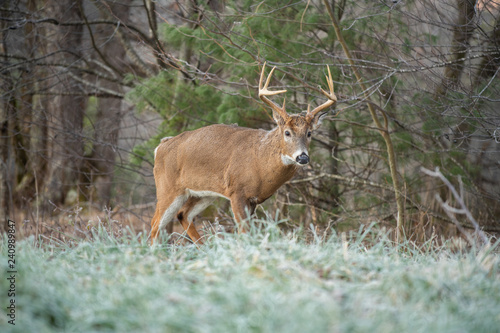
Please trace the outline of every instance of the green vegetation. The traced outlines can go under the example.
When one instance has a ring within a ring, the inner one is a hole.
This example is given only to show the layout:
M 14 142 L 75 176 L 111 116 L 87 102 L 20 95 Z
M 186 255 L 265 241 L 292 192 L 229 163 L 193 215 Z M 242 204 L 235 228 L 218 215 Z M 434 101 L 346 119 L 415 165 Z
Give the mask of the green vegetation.
M 308 232 L 284 234 L 275 222 L 255 221 L 250 233 L 244 235 L 220 234 L 213 237 L 199 249 L 192 245 L 166 245 L 148 246 L 146 236 L 130 234 L 117 238 L 102 230 L 94 233 L 94 239 L 62 242 L 43 239 L 37 242 L 33 237 L 17 242 L 18 291 L 16 295 L 17 317 L 15 326 L 7 324 L 6 314 L 1 316 L 0 331 L 5 332 L 357 332 L 495 332 L 500 326 L 500 258 L 495 252 L 495 246 L 486 249 L 450 250 L 450 244 L 438 246 L 436 239 L 418 247 L 409 242 L 398 245 L 393 244 L 384 232 L 372 226 L 350 234 L 325 237 Z M 7 248 L 5 238 L 1 244 L 2 272 L 7 270 Z M 5 291 L 9 283 L 1 274 L 2 309 L 6 303 Z

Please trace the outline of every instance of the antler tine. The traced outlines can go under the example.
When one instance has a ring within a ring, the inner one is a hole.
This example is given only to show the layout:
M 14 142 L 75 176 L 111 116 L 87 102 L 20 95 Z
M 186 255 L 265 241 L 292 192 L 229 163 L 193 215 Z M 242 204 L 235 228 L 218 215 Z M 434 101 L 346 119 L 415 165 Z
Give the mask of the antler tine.
M 284 93 L 288 90 L 284 90 L 272 91 L 268 90 L 268 86 L 270 82 L 273 73 L 276 67 L 273 67 L 267 78 L 265 83 L 263 87 L 262 85 L 264 77 L 266 63 L 264 63 L 261 73 L 259 81 L 259 98 L 270 107 L 284 118 L 289 117 L 285 110 L 285 99 L 283 103 L 283 107 L 280 107 L 269 99 L 266 97 L 279 94 Z
M 328 71 L 328 75 L 326 78 L 329 89 L 329 92 L 327 92 L 321 88 L 322 93 L 328 98 L 328 99 L 329 100 L 322 104 L 311 111 L 308 109 L 307 115 L 312 118 L 313 117 L 322 110 L 328 107 L 337 102 L 337 98 L 334 92 L 334 87 L 332 78 L 329 66 L 327 66 Z

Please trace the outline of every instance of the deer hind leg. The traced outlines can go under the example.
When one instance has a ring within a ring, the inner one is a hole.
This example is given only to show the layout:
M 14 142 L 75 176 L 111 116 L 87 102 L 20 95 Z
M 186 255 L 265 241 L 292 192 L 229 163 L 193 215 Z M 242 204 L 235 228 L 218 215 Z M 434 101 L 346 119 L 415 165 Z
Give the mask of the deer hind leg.
M 194 218 L 211 204 L 216 198 L 210 197 L 190 197 L 179 212 L 177 216 L 181 224 L 188 235 L 195 244 L 203 244 L 204 242 L 195 227 L 193 221 Z
M 172 222 L 175 215 L 188 199 L 187 195 L 180 195 L 176 197 L 171 197 L 164 200 L 159 200 L 157 203 L 155 214 L 151 222 L 151 243 L 152 245 L 159 235 L 160 231 L 168 225 L 168 223 Z

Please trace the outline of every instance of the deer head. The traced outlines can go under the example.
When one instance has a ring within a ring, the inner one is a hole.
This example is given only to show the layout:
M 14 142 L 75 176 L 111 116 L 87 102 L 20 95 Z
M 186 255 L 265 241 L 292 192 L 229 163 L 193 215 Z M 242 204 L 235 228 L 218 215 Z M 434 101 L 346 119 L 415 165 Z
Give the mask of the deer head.
M 335 103 L 337 99 L 334 93 L 334 88 L 330 70 L 328 66 L 328 76 L 326 77 L 329 88 L 329 93 L 322 89 L 322 93 L 329 99 L 325 102 L 311 111 L 309 105 L 306 115 L 290 115 L 286 112 L 285 105 L 285 99 L 282 107 L 271 101 L 267 96 L 277 95 L 286 92 L 286 90 L 271 91 L 267 89 L 275 68 L 274 66 L 263 85 L 263 82 L 266 64 L 264 62 L 261 73 L 259 83 L 259 98 L 265 103 L 271 107 L 273 111 L 273 117 L 278 127 L 278 130 L 281 135 L 281 153 L 283 164 L 294 164 L 302 166 L 309 163 L 309 157 L 308 148 L 310 144 L 312 136 L 312 132 L 319 127 L 326 113 L 319 112 Z

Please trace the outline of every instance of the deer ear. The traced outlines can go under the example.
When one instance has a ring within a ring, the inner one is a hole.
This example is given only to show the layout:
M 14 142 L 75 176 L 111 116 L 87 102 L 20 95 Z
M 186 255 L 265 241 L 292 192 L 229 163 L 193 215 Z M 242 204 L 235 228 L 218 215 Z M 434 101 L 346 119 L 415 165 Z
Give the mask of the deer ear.
M 312 123 L 312 129 L 314 130 L 318 129 L 325 118 L 327 114 L 326 112 L 324 113 L 318 114 L 313 118 Z
M 273 110 L 273 118 L 277 125 L 279 126 L 283 126 L 286 122 L 287 119 L 283 118 L 283 116 L 279 113 Z

